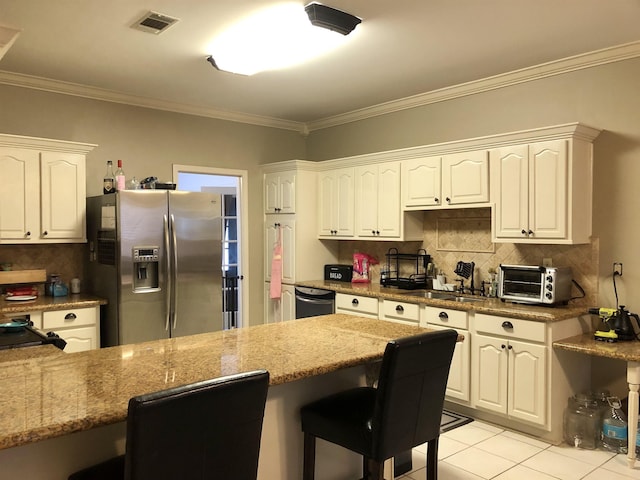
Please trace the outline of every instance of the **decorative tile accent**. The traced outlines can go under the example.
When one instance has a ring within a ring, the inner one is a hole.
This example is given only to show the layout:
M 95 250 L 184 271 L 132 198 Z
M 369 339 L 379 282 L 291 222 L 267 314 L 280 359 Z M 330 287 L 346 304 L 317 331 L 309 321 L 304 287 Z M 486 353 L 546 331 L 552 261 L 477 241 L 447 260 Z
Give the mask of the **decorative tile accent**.
M 484 217 L 464 217 L 462 218 L 438 218 L 436 222 L 436 248 L 440 251 L 475 252 L 495 253 L 495 245 L 491 240 L 491 219 Z

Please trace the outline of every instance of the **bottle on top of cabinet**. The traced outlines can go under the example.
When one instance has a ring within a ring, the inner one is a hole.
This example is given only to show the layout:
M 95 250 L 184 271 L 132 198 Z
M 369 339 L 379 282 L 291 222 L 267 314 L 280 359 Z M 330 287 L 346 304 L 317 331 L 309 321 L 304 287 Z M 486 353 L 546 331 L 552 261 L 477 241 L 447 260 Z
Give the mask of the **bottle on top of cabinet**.
M 110 159 L 107 163 L 107 169 L 105 175 L 103 179 L 103 193 L 108 194 L 115 193 L 115 176 L 113 170 L 113 164 Z
M 117 169 L 115 173 L 115 185 L 117 191 L 122 191 L 126 189 L 126 183 L 125 174 L 122 167 L 122 160 L 119 159 L 117 162 Z

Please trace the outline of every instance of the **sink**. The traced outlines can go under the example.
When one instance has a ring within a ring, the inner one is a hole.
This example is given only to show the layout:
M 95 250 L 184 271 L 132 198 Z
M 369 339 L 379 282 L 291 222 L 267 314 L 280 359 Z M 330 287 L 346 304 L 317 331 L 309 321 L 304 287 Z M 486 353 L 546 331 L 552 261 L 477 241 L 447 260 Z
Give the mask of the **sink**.
M 431 299 L 454 300 L 462 297 L 456 297 L 454 294 L 445 292 L 423 291 L 415 291 L 410 293 L 406 293 L 406 295 L 416 296 Z
M 483 298 L 466 297 L 458 296 L 454 298 L 456 302 L 465 303 L 469 303 L 480 302 L 486 300 Z

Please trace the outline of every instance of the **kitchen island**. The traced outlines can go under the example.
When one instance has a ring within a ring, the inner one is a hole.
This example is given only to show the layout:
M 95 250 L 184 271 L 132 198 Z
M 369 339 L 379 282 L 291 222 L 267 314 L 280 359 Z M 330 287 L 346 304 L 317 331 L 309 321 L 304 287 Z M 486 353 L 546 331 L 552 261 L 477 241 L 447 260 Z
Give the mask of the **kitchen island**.
M 0 352 L 0 405 L 7 414 L 0 415 L 0 478 L 63 479 L 71 472 L 123 452 L 127 403 L 131 396 L 220 376 L 262 368 L 270 372 L 270 387 L 265 414 L 258 478 L 266 480 L 300 479 L 302 466 L 302 436 L 299 423 L 299 406 L 333 392 L 365 383 L 367 366 L 381 359 L 387 342 L 392 339 L 425 331 L 420 327 L 336 314 L 293 321 L 68 354 L 49 346 L 23 348 Z M 361 465 L 359 457 L 335 446 L 319 442 L 317 479 L 334 477 L 339 474 L 357 476 Z

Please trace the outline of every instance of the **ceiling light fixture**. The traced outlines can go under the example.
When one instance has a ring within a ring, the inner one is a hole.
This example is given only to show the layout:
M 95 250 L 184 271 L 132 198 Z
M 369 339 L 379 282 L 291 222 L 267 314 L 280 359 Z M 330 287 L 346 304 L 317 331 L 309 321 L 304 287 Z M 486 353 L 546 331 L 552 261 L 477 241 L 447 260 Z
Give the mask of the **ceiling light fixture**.
M 205 58 L 212 66 L 219 70 L 246 75 L 251 75 L 262 71 L 282 69 L 305 62 L 333 50 L 346 42 L 345 36 L 352 31 L 362 20 L 343 12 L 314 3 L 309 5 L 303 10 L 297 1 L 278 4 L 266 9 L 260 10 L 236 23 L 216 37 L 206 50 L 209 55 Z
M 345 12 L 317 3 L 310 3 L 304 8 L 312 25 L 321 27 L 347 35 L 353 31 L 357 25 L 361 23 L 361 19 Z

